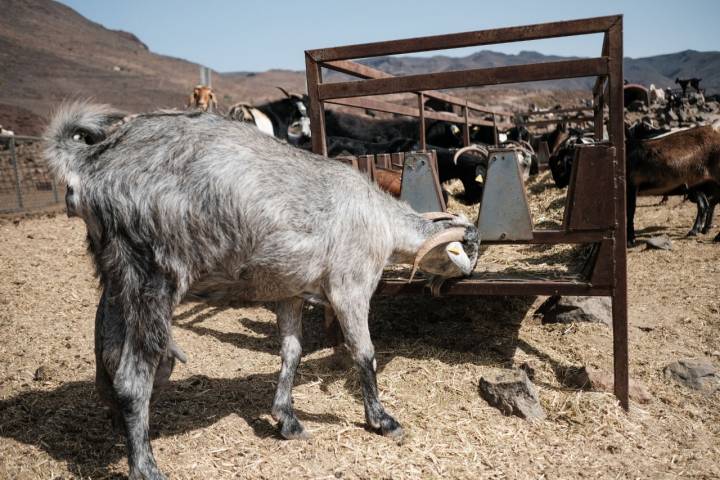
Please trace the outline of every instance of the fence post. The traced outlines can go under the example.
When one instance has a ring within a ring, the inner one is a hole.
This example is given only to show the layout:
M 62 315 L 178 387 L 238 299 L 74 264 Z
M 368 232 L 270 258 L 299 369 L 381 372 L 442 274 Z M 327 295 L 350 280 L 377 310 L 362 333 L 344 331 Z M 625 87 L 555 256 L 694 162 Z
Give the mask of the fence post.
M 18 210 L 22 210 L 24 208 L 23 201 L 21 186 L 20 182 L 18 169 L 16 152 L 15 145 L 15 139 L 11 135 L 9 146 L 10 144 L 10 149 L 13 168 L 15 179 L 16 196 L 18 208 Z
M 57 186 L 56 182 L 53 178 L 51 183 L 52 187 L 53 197 L 54 203 L 59 203 L 59 198 Z

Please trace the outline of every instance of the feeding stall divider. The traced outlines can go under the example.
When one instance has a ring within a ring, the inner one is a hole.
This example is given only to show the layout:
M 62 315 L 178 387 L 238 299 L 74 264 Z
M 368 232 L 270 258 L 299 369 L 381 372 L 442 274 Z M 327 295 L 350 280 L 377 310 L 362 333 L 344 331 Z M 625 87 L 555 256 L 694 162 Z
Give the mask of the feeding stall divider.
M 355 45 L 305 51 L 313 147 L 315 153 L 327 155 L 324 103 L 370 108 L 426 118 L 438 118 L 468 125 L 468 110 L 485 110 L 478 105 L 464 104 L 463 116 L 437 112 L 423 112 L 422 98 L 434 96 L 446 100 L 448 95 L 427 90 L 459 88 L 584 77 L 596 77 L 593 93 L 595 139 L 602 139 L 604 109 L 607 101 L 609 140 L 578 147 L 567 195 L 563 223 L 559 229 L 532 229 L 529 238 L 483 241 L 492 244 L 592 244 L 592 255 L 579 277 L 570 279 L 546 278 L 500 277 L 475 273 L 469 278 L 450 280 L 443 285 L 441 292 L 445 295 L 568 295 L 610 296 L 612 300 L 614 369 L 614 391 L 624 409 L 628 408 L 627 287 L 625 157 L 623 107 L 623 49 L 622 16 L 608 16 L 585 19 Z M 604 34 L 602 52 L 599 57 L 541 63 L 401 76 L 391 76 L 350 60 L 372 57 L 581 35 Z M 425 281 L 385 277 L 375 293 L 386 295 L 426 293 Z M 414 92 L 419 98 L 418 110 L 362 97 Z M 323 83 L 322 67 L 356 76 L 361 80 Z

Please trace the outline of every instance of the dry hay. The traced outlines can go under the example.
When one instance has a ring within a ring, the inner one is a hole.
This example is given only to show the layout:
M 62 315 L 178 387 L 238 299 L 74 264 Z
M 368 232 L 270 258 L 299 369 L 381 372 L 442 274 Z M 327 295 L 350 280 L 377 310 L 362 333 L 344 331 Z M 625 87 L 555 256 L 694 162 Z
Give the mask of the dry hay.
M 611 372 L 611 332 L 603 325 L 587 324 L 541 326 L 530 315 L 542 297 L 433 299 L 422 297 L 377 298 L 373 303 L 370 324 L 377 351 L 381 397 L 390 412 L 401 421 L 408 435 L 401 445 L 364 429 L 359 384 L 354 370 L 337 363 L 320 338 L 321 312 L 308 307 L 304 321 L 306 347 L 295 387 L 295 404 L 300 418 L 313 435 L 311 442 L 280 441 L 269 413 L 279 366 L 279 345 L 272 311 L 262 308 L 220 310 L 196 304 L 182 305 L 175 314 L 174 335 L 189 356 L 188 364 L 177 367 L 170 386 L 152 412 L 153 447 L 161 468 L 172 478 L 666 478 L 719 478 L 720 412 L 718 395 L 701 395 L 663 380 L 661 366 L 677 358 L 708 356 L 718 365 L 720 316 L 720 248 L 704 236 L 698 240 L 682 238 L 694 216 L 694 206 L 673 199 L 667 207 L 651 206 L 657 199 L 642 199 L 638 214 L 640 238 L 659 230 L 672 236 L 674 252 L 632 250 L 629 255 L 631 376 L 652 391 L 653 401 L 624 413 L 611 394 L 575 391 L 564 386 L 554 372 L 566 365 L 585 365 Z M 0 224 L 0 468 L 0 478 L 115 478 L 127 474 L 123 439 L 109 431 L 109 423 L 94 394 L 93 319 L 98 293 L 83 243 L 85 230 L 80 220 L 51 215 Z M 524 363 L 534 368 L 536 386 L 549 419 L 534 423 L 501 415 L 478 397 L 478 379 L 501 368 Z

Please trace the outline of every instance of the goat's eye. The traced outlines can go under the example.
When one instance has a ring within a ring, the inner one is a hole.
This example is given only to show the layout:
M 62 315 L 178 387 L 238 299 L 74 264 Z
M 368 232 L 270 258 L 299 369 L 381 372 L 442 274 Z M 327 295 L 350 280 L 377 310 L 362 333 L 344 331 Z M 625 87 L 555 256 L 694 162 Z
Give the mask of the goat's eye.
M 80 141 L 84 138 L 83 137 L 80 133 L 75 133 L 77 134 L 74 134 L 72 138 L 73 138 L 74 141 Z

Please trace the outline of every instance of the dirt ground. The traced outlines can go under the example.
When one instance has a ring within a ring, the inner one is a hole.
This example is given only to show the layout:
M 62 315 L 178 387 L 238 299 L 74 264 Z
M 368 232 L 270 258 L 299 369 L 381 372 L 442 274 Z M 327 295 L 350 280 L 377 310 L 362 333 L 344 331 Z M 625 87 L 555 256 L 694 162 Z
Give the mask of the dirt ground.
M 293 394 L 298 415 L 313 436 L 309 442 L 281 441 L 269 413 L 279 366 L 279 345 L 272 311 L 264 308 L 219 310 L 196 304 L 182 305 L 175 314 L 173 333 L 190 358 L 175 369 L 170 387 L 151 411 L 152 442 L 159 465 L 170 478 L 712 478 L 720 478 L 720 394 L 706 395 L 664 380 L 662 367 L 677 358 L 707 358 L 720 367 L 720 245 L 711 243 L 713 234 L 690 239 L 684 236 L 694 217 L 694 205 L 676 198 L 659 207 L 656 198 L 643 198 L 637 215 L 640 238 L 663 232 L 673 238 L 673 251 L 645 251 L 642 246 L 629 251 L 631 378 L 643 384 L 653 396 L 649 404 L 632 403 L 630 413 L 623 413 L 611 393 L 578 391 L 565 387 L 554 373 L 564 365 L 584 365 L 611 372 L 611 330 L 600 324 L 541 325 L 531 314 L 543 298 L 378 298 L 373 302 L 370 324 L 377 351 L 381 397 L 388 410 L 403 424 L 407 436 L 401 445 L 365 429 L 358 377 L 353 368 L 333 357 L 322 339 L 319 309 L 306 309 L 304 354 Z M 99 294 L 84 244 L 85 229 L 81 221 L 60 215 L 0 221 L 0 478 L 122 478 L 127 472 L 124 439 L 113 432 L 94 391 L 93 320 Z M 548 419 L 536 423 L 502 415 L 478 396 L 479 378 L 524 362 L 535 368 L 535 382 Z

